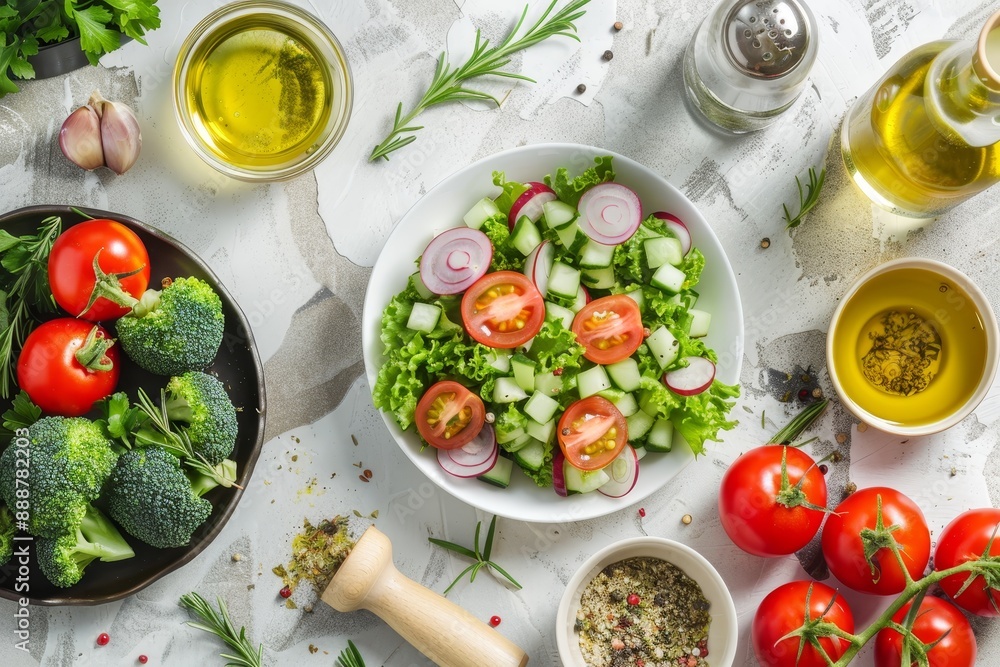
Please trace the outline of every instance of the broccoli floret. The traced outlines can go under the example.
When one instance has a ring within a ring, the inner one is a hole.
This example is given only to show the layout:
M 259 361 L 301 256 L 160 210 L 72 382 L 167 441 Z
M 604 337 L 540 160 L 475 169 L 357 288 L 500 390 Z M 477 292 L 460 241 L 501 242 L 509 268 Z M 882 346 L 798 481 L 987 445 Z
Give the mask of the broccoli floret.
M 35 536 L 57 538 L 73 531 L 82 522 L 87 511 L 87 503 L 97 498 L 116 463 L 117 455 L 98 425 L 84 418 L 47 417 L 38 421 L 29 428 L 27 437 L 29 444 L 25 447 L 18 446 L 15 439 L 0 456 L 0 495 L 8 507 L 16 507 L 19 478 L 22 482 L 21 490 L 28 487 L 30 494 L 28 532 Z M 28 466 L 18 465 L 18 459 L 28 462 Z
M 179 376 L 172 377 L 168 383 L 165 406 L 168 418 L 174 425 L 185 428 L 196 453 L 200 454 L 212 465 L 219 464 L 231 454 L 235 446 L 237 435 L 237 415 L 223 384 L 217 378 L 199 371 L 192 371 Z
M 108 512 L 129 534 L 152 546 L 160 548 L 180 547 L 188 544 L 194 531 L 206 521 L 212 510 L 212 504 L 197 495 L 206 486 L 201 479 L 191 480 L 182 469 L 179 460 L 171 454 L 155 446 L 131 450 L 123 454 L 111 476 L 107 496 Z
M 0 566 L 6 564 L 10 559 L 13 553 L 13 539 L 16 533 L 16 526 L 13 515 L 9 509 L 4 505 L 0 505 Z
M 111 562 L 131 558 L 136 555 L 113 524 L 93 506 L 88 505 L 82 522 L 71 532 L 55 538 L 47 537 L 40 538 L 35 541 L 36 558 L 40 569 L 49 581 L 58 587 L 70 587 L 81 579 L 87 566 L 96 559 L 106 562 Z
M 162 291 L 148 290 L 129 314 L 119 319 L 116 324 L 119 344 L 132 361 L 149 372 L 160 375 L 178 375 L 186 371 L 201 369 L 209 365 L 215 357 L 223 339 L 224 319 L 221 298 L 205 281 L 192 277 L 173 280 Z

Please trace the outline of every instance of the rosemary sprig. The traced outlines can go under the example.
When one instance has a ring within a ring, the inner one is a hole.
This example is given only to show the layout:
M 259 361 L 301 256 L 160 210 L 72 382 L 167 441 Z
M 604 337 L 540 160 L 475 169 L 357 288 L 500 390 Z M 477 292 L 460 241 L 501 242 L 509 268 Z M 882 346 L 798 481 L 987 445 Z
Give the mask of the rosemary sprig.
M 351 640 L 348 640 L 348 647 L 342 651 L 338 657 L 338 663 L 339 667 L 366 667 L 360 652 Z
M 773 444 L 785 445 L 789 444 L 803 432 L 812 425 L 823 412 L 829 403 L 829 399 L 822 399 L 806 407 L 784 427 L 767 441 Z M 813 440 L 810 440 L 794 446 L 798 447 L 807 444 Z
M 470 583 L 474 581 L 479 570 L 483 568 L 492 569 L 498 572 L 514 585 L 517 589 L 521 589 L 521 585 L 509 574 L 502 568 L 490 559 L 494 539 L 497 516 L 493 516 L 487 532 L 484 548 L 480 551 L 479 542 L 482 522 L 477 522 L 474 539 L 474 550 L 463 547 L 454 543 L 434 538 L 428 538 L 431 543 L 459 554 L 475 561 L 459 574 L 456 578 L 444 591 L 445 596 L 466 574 L 471 572 Z
M 49 288 L 47 264 L 52 245 L 63 229 L 61 218 L 53 216 L 42 220 L 36 234 L 16 237 L 0 229 L 0 261 L 4 274 L 0 279 L 0 381 L 0 397 L 8 399 L 16 385 L 15 369 L 16 353 L 22 346 L 31 328 L 30 323 L 35 319 L 37 313 L 54 312 L 55 304 Z
M 792 217 L 787 205 L 783 204 L 784 214 L 784 218 L 786 222 L 786 229 L 797 227 L 802 222 L 803 216 L 818 204 L 820 192 L 825 180 L 826 172 L 825 168 L 821 170 L 818 176 L 814 168 L 810 167 L 808 173 L 809 181 L 806 187 L 806 192 L 803 191 L 803 187 L 799 177 L 795 176 L 798 192 L 800 209 L 797 215 Z
M 586 13 L 581 9 L 591 0 L 572 0 L 560 10 L 553 13 L 558 0 L 553 0 L 545 12 L 521 37 L 516 37 L 524 22 L 529 6 L 525 6 L 519 20 L 499 45 L 490 47 L 487 39 L 482 38 L 481 32 L 477 30 L 473 52 L 469 59 L 457 68 L 448 63 L 446 52 L 440 55 L 431 85 L 414 108 L 404 115 L 402 101 L 397 107 L 392 131 L 371 153 L 370 160 L 387 159 L 389 154 L 416 140 L 414 133 L 424 127 L 411 125 L 412 121 L 424 110 L 434 105 L 461 100 L 474 100 L 491 101 L 499 107 L 501 102 L 490 94 L 464 87 L 462 82 L 478 76 L 489 75 L 534 82 L 530 77 L 501 69 L 509 63 L 513 54 L 536 44 L 550 37 L 560 35 L 579 41 L 574 22 Z
M 246 635 L 245 627 L 241 627 L 237 633 L 229 616 L 227 606 L 221 598 L 217 598 L 218 611 L 196 592 L 180 596 L 180 604 L 194 613 L 202 622 L 189 621 L 187 625 L 216 635 L 235 651 L 236 655 L 222 653 L 221 657 L 228 660 L 226 667 L 260 667 L 262 663 L 263 643 L 255 649 Z

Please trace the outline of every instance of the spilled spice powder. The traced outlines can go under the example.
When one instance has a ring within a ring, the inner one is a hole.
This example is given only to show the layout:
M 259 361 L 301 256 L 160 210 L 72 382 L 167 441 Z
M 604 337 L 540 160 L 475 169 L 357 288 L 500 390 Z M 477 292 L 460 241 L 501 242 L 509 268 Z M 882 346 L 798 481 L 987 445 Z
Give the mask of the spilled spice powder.
M 308 519 L 304 519 L 302 532 L 295 536 L 292 541 L 292 559 L 285 565 L 279 565 L 273 568 L 272 572 L 281 578 L 284 584 L 294 591 L 301 582 L 310 583 L 318 595 L 324 591 L 335 573 L 353 549 L 355 542 L 348 533 L 348 521 L 346 517 L 338 516 L 331 520 L 324 519 L 318 526 L 313 526 Z

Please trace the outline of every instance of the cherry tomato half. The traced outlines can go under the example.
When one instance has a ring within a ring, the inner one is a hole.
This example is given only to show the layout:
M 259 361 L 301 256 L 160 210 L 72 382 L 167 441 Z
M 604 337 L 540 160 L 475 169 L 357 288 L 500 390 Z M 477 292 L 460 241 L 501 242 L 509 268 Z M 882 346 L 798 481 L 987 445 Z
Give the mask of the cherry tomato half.
M 949 523 L 938 537 L 934 560 L 935 570 L 946 570 L 972 560 L 978 560 L 983 556 L 991 542 L 990 556 L 1000 556 L 1000 537 L 993 537 L 1000 524 L 1000 508 L 981 508 L 965 512 Z M 1000 591 L 990 588 L 982 576 L 978 577 L 959 595 L 968 578 L 968 574 L 954 574 L 941 581 L 940 586 L 959 606 L 976 615 L 993 617 L 1000 616 Z
M 532 282 L 522 274 L 511 271 L 500 271 L 486 275 L 471 286 L 466 292 L 462 300 L 462 316 L 465 329 L 474 340 L 490 347 L 509 349 L 525 343 L 539 331 L 545 320 L 544 300 Z
M 611 295 L 591 301 L 578 312 L 572 324 L 572 330 L 580 344 L 586 346 L 583 356 L 594 363 L 603 364 L 615 363 L 626 359 L 639 347 L 643 339 L 643 327 L 639 307 L 633 299 L 624 295 Z
M 628 433 L 626 421 L 620 411 L 607 399 L 595 395 L 572 403 L 564 412 L 558 424 L 558 441 L 565 459 L 576 468 L 587 471 L 600 469 L 611 463 L 623 449 L 628 440 Z
M 820 529 L 824 516 L 824 511 L 810 508 L 804 504 L 825 508 L 827 500 L 827 486 L 824 476 L 810 456 L 797 448 L 766 444 L 742 454 L 724 474 L 719 493 L 719 509 L 722 525 L 730 539 L 743 550 L 758 556 L 777 556 L 791 554 L 805 547 Z M 782 494 L 782 468 L 783 460 L 790 488 Z
M 148 287 L 150 272 L 148 253 L 140 238 L 125 225 L 112 220 L 98 219 L 86 221 L 70 227 L 57 238 L 50 253 L 48 271 L 51 290 L 56 302 L 71 315 L 93 321 L 116 319 L 129 312 L 129 308 L 117 304 L 105 297 L 99 297 L 88 310 L 87 306 L 95 289 L 94 259 L 98 256 L 98 265 L 105 274 L 114 275 L 136 273 L 118 280 L 121 290 L 137 300 Z
M 810 620 L 821 618 L 827 622 L 832 623 L 848 633 L 854 633 L 854 620 L 852 612 L 846 601 L 832 588 L 822 583 L 805 581 L 796 581 L 780 586 L 765 597 L 758 608 L 752 622 L 751 636 L 753 649 L 759 663 L 764 667 L 827 667 L 827 663 L 821 652 L 809 643 L 805 643 L 799 656 L 801 638 L 796 637 L 781 639 L 802 626 L 805 619 L 807 595 L 809 600 L 808 609 Z M 836 637 L 824 637 L 818 641 L 831 660 L 838 660 L 850 646 L 848 642 Z
M 929 667 L 975 667 L 976 662 L 977 646 L 972 627 L 962 612 L 949 601 L 929 596 L 923 599 L 912 628 L 912 635 L 923 644 L 933 646 L 927 653 Z M 893 628 L 884 628 L 878 632 L 875 642 L 875 667 L 900 667 L 902 660 L 902 647 L 903 635 Z M 892 616 L 895 623 L 902 625 L 913 602 L 909 602 Z
M 469 443 L 483 428 L 485 421 L 485 407 L 481 398 L 459 383 L 452 381 L 441 381 L 431 386 L 424 394 L 418 403 L 415 415 L 415 420 L 419 434 L 432 446 L 439 449 L 457 449 Z
M 70 318 L 60 318 L 43 323 L 29 334 L 18 358 L 17 369 L 18 384 L 47 415 L 80 416 L 90 411 L 94 403 L 112 394 L 120 376 L 118 346 L 112 346 L 105 350 L 101 342 L 111 340 L 108 332 L 91 322 Z M 96 326 L 97 331 L 95 342 L 97 355 L 86 368 L 77 357 L 77 352 L 82 348 Z M 110 370 L 91 369 L 109 364 Z
M 870 563 L 865 556 L 865 546 L 861 536 L 862 530 L 875 528 L 880 499 L 884 527 L 898 526 L 891 534 L 899 545 L 904 565 L 913 579 L 921 578 L 929 560 L 930 552 L 930 533 L 922 512 L 912 500 L 898 491 L 883 487 L 873 487 L 857 491 L 842 502 L 828 517 L 822 533 L 822 550 L 831 571 L 842 583 L 857 591 L 878 595 L 895 595 L 904 590 L 906 583 L 905 576 L 890 549 L 885 547 L 879 549 L 872 555 Z

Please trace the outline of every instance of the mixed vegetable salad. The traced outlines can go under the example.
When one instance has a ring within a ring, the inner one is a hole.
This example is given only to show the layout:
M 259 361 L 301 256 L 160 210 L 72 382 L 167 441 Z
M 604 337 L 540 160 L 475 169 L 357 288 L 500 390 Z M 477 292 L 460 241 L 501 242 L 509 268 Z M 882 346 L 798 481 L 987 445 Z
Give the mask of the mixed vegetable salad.
M 739 389 L 715 380 L 716 355 L 701 339 L 708 333 L 712 314 L 697 308 L 697 286 L 705 261 L 682 220 L 665 211 L 643 215 L 639 196 L 616 180 L 611 157 L 597 157 L 593 166 L 572 179 L 565 168 L 537 183 L 508 182 L 501 171 L 493 174 L 501 195 L 480 200 L 464 217 L 464 225 L 447 230 L 433 239 L 419 259 L 419 269 L 383 312 L 381 337 L 386 353 L 373 390 L 375 406 L 390 413 L 404 430 L 413 425 L 424 442 L 437 449 L 439 463 L 449 473 L 507 487 L 515 464 L 540 487 L 553 486 L 560 495 L 598 490 L 614 498 L 630 492 L 638 478 L 639 460 L 648 452 L 667 452 L 681 439 L 698 455 L 720 430 L 736 426 L 727 417 Z

